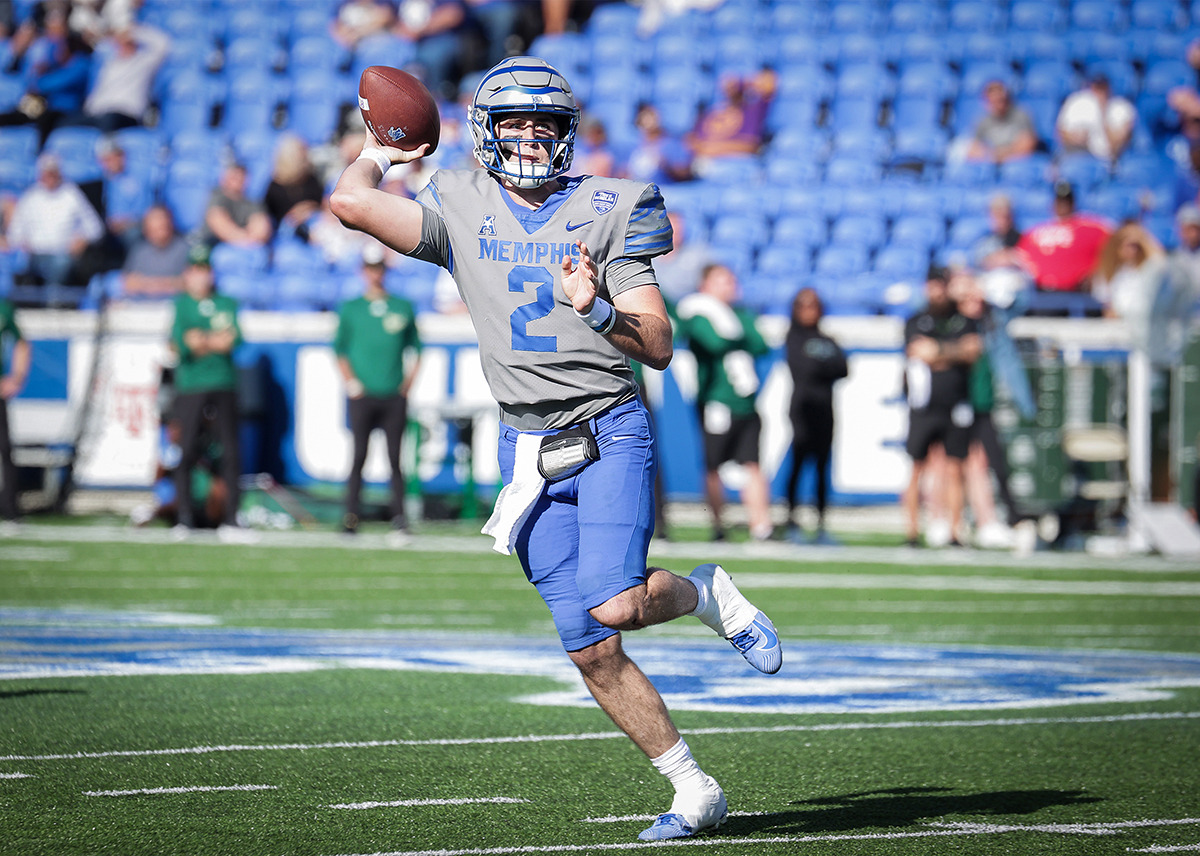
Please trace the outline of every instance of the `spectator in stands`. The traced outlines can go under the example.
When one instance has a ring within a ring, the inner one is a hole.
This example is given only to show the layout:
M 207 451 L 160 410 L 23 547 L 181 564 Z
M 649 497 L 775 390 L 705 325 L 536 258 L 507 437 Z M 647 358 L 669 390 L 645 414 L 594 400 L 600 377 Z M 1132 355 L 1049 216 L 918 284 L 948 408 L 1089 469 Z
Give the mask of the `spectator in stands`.
M 946 459 L 943 476 L 933 489 L 941 494 L 948 521 L 930 521 L 930 531 L 937 522 L 949 527 L 948 543 L 957 544 L 962 521 L 963 501 L 962 463 L 968 454 L 973 413 L 969 393 L 970 367 L 980 355 L 982 347 L 977 324 L 959 313 L 949 294 L 949 274 L 944 268 L 932 267 L 927 276 L 925 308 L 908 319 L 905 328 L 905 390 L 909 408 L 909 426 L 905 449 L 912 460 L 912 473 L 903 500 L 907 518 L 907 543 L 914 547 L 919 545 L 921 492 L 931 448 L 937 443 L 944 449 Z M 926 543 L 942 542 L 942 538 L 934 539 L 927 532 Z
M 701 114 L 694 128 L 684 139 L 693 156 L 693 169 L 702 176 L 713 161 L 721 158 L 754 155 L 758 153 L 765 140 L 767 114 L 775 94 L 777 81 L 775 71 L 764 69 L 745 79 L 733 74 L 724 75 L 720 83 L 722 95 L 719 101 Z
M 668 213 L 668 219 L 672 226 L 672 251 L 655 259 L 654 265 L 655 275 L 668 307 L 672 307 L 688 295 L 694 292 L 701 280 L 704 270 L 716 260 L 705 242 L 690 240 L 686 217 L 677 209 L 670 209 Z
M 186 240 L 177 233 L 171 211 L 165 205 L 153 205 L 142 218 L 142 237 L 131 248 L 122 270 L 122 292 L 124 296 L 153 298 L 175 296 L 183 290 L 183 274 L 188 258 L 188 246 Z
M 341 45 L 352 49 L 364 38 L 387 30 L 395 20 L 395 6 L 390 0 L 342 0 L 330 25 L 330 33 Z
M 76 270 L 76 262 L 90 245 L 104 236 L 104 225 L 95 209 L 76 185 L 63 179 L 59 158 L 46 152 L 37 158 L 37 182 L 21 196 L 13 212 L 6 239 L 11 247 L 29 253 L 29 274 L 46 285 L 84 285 Z
M 1150 350 L 1151 317 L 1160 292 L 1167 281 L 1168 263 L 1165 251 L 1156 238 L 1139 223 L 1131 222 L 1121 225 L 1102 246 L 1091 293 L 1103 304 L 1105 316 L 1124 319 L 1135 343 L 1145 350 Z
M 1036 149 L 1038 140 L 1033 121 L 1025 110 L 1014 103 L 1011 91 L 1002 81 L 992 80 L 986 84 L 983 91 L 986 113 L 976 124 L 966 152 L 967 160 L 1001 163 L 1026 157 Z
M 848 374 L 846 355 L 839 345 L 818 327 L 823 314 L 822 302 L 814 289 L 806 287 L 797 292 L 793 302 L 791 323 L 785 343 L 785 354 L 793 385 L 789 414 L 792 429 L 791 462 L 786 484 L 788 507 L 788 532 L 791 539 L 799 543 L 801 532 L 798 510 L 799 477 L 805 464 L 811 460 L 815 470 L 815 506 L 817 520 L 813 544 L 837 544 L 824 528 L 828 494 L 828 474 L 834 430 L 833 386 Z
M 24 338 L 15 318 L 15 309 L 10 301 L 0 297 L 0 534 L 10 534 L 19 516 L 18 485 L 17 470 L 14 463 L 7 403 L 23 390 L 30 368 L 32 350 L 28 340 Z M 11 364 L 5 374 L 4 353 L 11 344 Z
M 1183 206 L 1176 212 L 1176 222 L 1179 238 L 1178 246 L 1171 253 L 1172 272 L 1177 288 L 1188 296 L 1183 302 L 1188 311 L 1194 311 L 1196 301 L 1200 299 L 1200 206 L 1192 202 Z
M 92 64 L 92 52 L 89 46 L 68 27 L 69 5 L 61 1 L 35 6 L 33 12 L 18 28 L 6 45 L 0 66 L 7 74 L 20 74 L 26 90 L 16 109 L 0 115 L 0 126 L 34 124 L 39 131 L 39 145 L 43 145 L 50 134 L 63 120 L 80 113 L 87 94 Z
M 1076 212 L 1074 188 L 1069 182 L 1061 180 L 1054 184 L 1053 219 L 1037 225 L 1023 235 L 1018 245 L 1026 266 L 1030 271 L 1036 287 L 1041 290 L 1087 292 L 1090 287 L 1090 281 L 1104 243 L 1112 232 L 1108 224 L 1097 218 Z
M 653 104 L 642 102 L 635 112 L 634 124 L 638 132 L 638 139 L 627 156 L 622 171 L 623 176 L 637 181 L 650 182 L 662 185 L 693 179 L 692 157 L 687 145 L 664 129 L 659 112 Z
M 520 3 L 515 0 L 466 0 L 468 16 L 481 32 L 485 42 L 484 67 L 491 68 L 512 53 L 520 53 L 519 46 L 510 42 L 518 32 L 522 12 Z
M 309 243 L 318 248 L 328 263 L 343 270 L 349 270 L 360 262 L 366 236 L 361 232 L 347 228 L 330 210 L 328 194 L 326 195 L 316 216 L 310 221 L 308 229 Z
M 718 470 L 730 461 L 741 465 L 745 479 L 740 495 L 747 515 L 752 540 L 768 540 L 772 534 L 769 489 L 759 463 L 759 441 L 762 425 L 755 407 L 759 384 L 755 361 L 770 350 L 756 327 L 752 313 L 735 306 L 739 296 L 739 283 L 731 268 L 713 263 L 704 269 L 697 292 L 683 299 L 677 308 L 681 332 L 696 360 L 698 373 L 697 406 L 704 442 L 705 490 L 713 525 L 714 540 L 725 540 L 725 529 L 722 517 L 725 488 Z
M 975 242 L 971 250 L 971 259 L 974 266 L 981 270 L 989 270 L 1001 267 L 1012 267 L 1021 264 L 1016 249 L 1022 235 L 1016 225 L 1014 209 L 1010 197 L 1003 193 L 996 193 L 988 201 L 989 231 Z
M 166 33 L 149 25 L 136 23 L 131 16 L 119 21 L 110 35 L 96 48 L 100 59 L 98 71 L 83 106 L 83 123 L 97 127 L 106 132 L 142 125 L 150 102 L 154 80 L 170 49 L 171 39 Z
M 1131 142 L 1137 117 L 1136 108 L 1127 99 L 1112 94 L 1109 80 L 1104 74 L 1092 75 L 1085 87 L 1067 97 L 1059 112 L 1056 125 L 1060 145 L 1063 151 L 1086 151 L 1107 163 L 1114 163 Z
M 1195 204 L 1200 198 L 1200 140 L 1186 148 L 1185 155 L 1183 162 L 1176 162 L 1174 176 L 1173 201 L 1175 210 L 1188 203 Z
M 459 58 L 462 52 L 463 29 L 466 22 L 466 9 L 462 0 L 400 0 L 392 32 L 415 44 L 417 64 L 423 80 L 436 97 L 453 101 L 457 90 L 457 77 L 464 71 L 459 66 Z
M 607 130 L 602 120 L 594 116 L 589 116 L 582 119 L 577 137 L 575 154 L 569 175 L 592 175 L 612 177 L 617 174 L 616 157 L 609 143 Z
M 234 299 L 216 292 L 207 246 L 199 244 L 192 247 L 184 273 L 185 292 L 176 297 L 170 337 L 171 347 L 178 360 L 174 376 L 176 394 L 173 409 L 180 426 L 180 461 L 175 474 L 175 493 L 177 500 L 178 524 L 181 534 L 198 527 L 199 522 L 193 488 L 193 475 L 205 450 L 202 444 L 207 426 L 211 424 L 215 440 L 221 444 L 220 476 L 227 487 L 228 497 L 219 531 L 233 540 L 242 540 L 236 517 L 240 502 L 239 476 L 241 471 L 236 370 L 232 354 L 242 341 L 238 318 L 238 304 Z
M 276 232 L 283 230 L 293 233 L 302 240 L 308 240 L 308 222 L 320 209 L 325 189 L 315 173 L 306 143 L 298 135 L 284 134 L 276 146 L 272 176 L 265 193 L 264 206 Z
M 221 242 L 243 246 L 263 246 L 272 238 L 271 222 L 262 203 L 246 196 L 247 167 L 238 161 L 232 161 L 224 167 L 217 187 L 213 189 L 207 206 L 204 221 L 199 231 L 199 241 L 211 247 Z
M 408 525 L 404 505 L 405 484 L 400 461 L 400 448 L 407 421 L 408 394 L 417 371 L 422 346 L 412 303 L 385 290 L 385 248 L 373 240 L 364 246 L 362 261 L 363 295 L 345 302 L 339 307 L 334 349 L 348 398 L 348 416 L 354 443 L 353 460 L 347 483 L 342 530 L 350 535 L 356 532 L 360 522 L 362 477 L 371 433 L 378 428 L 384 430 L 390 473 L 391 504 L 389 510 L 393 531 L 407 533 Z

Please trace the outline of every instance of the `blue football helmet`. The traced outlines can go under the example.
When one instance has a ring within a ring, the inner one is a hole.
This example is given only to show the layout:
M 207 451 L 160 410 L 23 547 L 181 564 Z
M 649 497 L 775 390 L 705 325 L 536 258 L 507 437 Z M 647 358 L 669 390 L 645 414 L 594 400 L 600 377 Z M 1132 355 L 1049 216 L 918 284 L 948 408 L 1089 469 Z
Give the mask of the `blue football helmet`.
M 542 59 L 525 56 L 507 58 L 485 74 L 478 87 L 467 113 L 467 120 L 473 137 L 475 158 L 492 174 L 520 188 L 535 188 L 567 172 L 573 160 L 575 138 L 580 112 L 570 85 L 558 71 Z M 532 113 L 549 114 L 558 126 L 558 139 L 537 139 L 538 143 L 548 147 L 550 156 L 546 164 L 530 164 L 515 156 L 514 139 L 499 140 L 496 123 L 511 113 Z

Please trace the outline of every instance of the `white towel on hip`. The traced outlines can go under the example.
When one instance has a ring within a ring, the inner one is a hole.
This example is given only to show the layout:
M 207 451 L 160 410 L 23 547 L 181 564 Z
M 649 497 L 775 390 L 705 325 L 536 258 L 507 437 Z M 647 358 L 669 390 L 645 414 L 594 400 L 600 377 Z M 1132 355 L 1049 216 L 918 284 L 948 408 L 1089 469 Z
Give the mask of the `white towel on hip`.
M 500 492 L 492 514 L 481 531 L 495 539 L 493 550 L 505 555 L 511 555 L 513 546 L 534 505 L 541 496 L 545 482 L 538 469 L 538 458 L 542 436 L 528 433 L 519 433 L 516 444 L 514 468 L 512 480 Z

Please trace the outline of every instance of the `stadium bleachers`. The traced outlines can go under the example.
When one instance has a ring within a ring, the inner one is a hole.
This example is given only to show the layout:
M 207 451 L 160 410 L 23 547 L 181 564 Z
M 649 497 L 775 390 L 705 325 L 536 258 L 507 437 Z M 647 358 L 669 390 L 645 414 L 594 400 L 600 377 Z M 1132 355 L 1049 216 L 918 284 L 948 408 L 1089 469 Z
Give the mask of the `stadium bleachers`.
M 705 237 L 756 286 L 745 291 L 761 311 L 780 310 L 780 277 L 833 294 L 843 282 L 847 307 L 886 313 L 879 282 L 920 278 L 924 262 L 965 250 L 978 235 L 988 196 L 999 190 L 1012 196 L 1021 228 L 1049 216 L 1049 183 L 1062 176 L 1076 185 L 1081 206 L 1113 219 L 1140 215 L 1168 247 L 1176 240 L 1171 221 L 1175 164 L 1164 154 L 1178 119 L 1166 104 L 1171 87 L 1196 84 L 1196 71 L 1185 62 L 1186 47 L 1200 32 L 1200 3 L 1164 0 L 728 0 L 712 8 L 664 18 L 653 34 L 639 31 L 639 8 L 622 2 L 600 3 L 579 32 L 537 36 L 528 49 L 557 65 L 574 85 L 586 111 L 603 119 L 618 151 L 633 140 L 632 113 L 639 99 L 654 101 L 672 133 L 686 132 L 700 107 L 715 96 L 721 75 L 771 66 L 778 72 L 778 93 L 767 118 L 771 138 L 758 157 L 721 165 L 705 173 L 703 194 L 664 193 L 688 214 L 690 235 Z M 167 202 L 185 230 L 198 224 L 222 154 L 232 151 L 249 164 L 251 193 L 265 189 L 278 134 L 291 130 L 313 146 L 332 142 L 342 115 L 353 108 L 357 76 L 369 64 L 402 65 L 413 57 L 413 46 L 389 34 L 368 38 L 352 50 L 333 42 L 329 29 L 338 0 L 145 0 L 140 16 L 172 34 L 173 48 L 156 84 L 156 123 L 121 137 L 153 200 Z M 1052 136 L 1061 100 L 1095 72 L 1107 75 L 1115 93 L 1131 100 L 1140 112 L 1133 147 L 1111 169 L 1090 157 L 1061 157 Z M 1029 111 L 1045 144 L 1038 155 L 999 167 L 953 159 L 955 138 L 968 134 L 982 113 L 981 86 L 995 77 L 1009 84 L 1019 105 Z M 329 309 L 345 275 L 320 264 L 307 268 L 318 283 L 300 287 L 293 252 L 279 246 L 259 282 L 230 282 L 254 306 Z M 0 193 L 16 194 L 31 181 L 37 139 L 30 128 L 0 128 Z M 93 137 L 80 129 L 63 129 L 48 142 L 75 181 L 97 178 Z M 432 277 L 407 273 L 394 279 L 395 287 L 431 291 Z M 0 77 L 0 103 L 18 95 L 12 74 Z

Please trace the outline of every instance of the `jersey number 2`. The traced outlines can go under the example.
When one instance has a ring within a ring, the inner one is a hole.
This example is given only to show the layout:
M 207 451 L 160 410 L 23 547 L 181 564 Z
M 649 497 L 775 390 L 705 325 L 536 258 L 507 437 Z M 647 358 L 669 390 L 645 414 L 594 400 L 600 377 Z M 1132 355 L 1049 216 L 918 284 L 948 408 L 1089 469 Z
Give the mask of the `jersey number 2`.
M 552 274 L 544 268 L 531 266 L 516 266 L 510 272 L 508 278 L 508 291 L 524 293 L 527 286 L 532 285 L 536 288 L 534 301 L 520 306 L 510 314 L 513 350 L 554 353 L 558 349 L 556 336 L 534 335 L 527 332 L 529 322 L 548 316 L 554 307 L 554 280 Z

